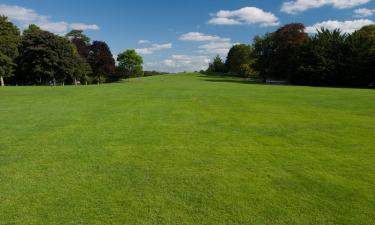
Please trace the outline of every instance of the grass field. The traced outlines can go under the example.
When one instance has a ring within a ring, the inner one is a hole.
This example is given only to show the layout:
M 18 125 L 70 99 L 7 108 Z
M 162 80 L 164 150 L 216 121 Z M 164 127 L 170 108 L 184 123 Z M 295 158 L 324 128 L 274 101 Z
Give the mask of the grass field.
M 354 224 L 375 224 L 375 90 L 277 86 L 248 84 L 239 79 L 231 78 L 208 77 L 197 74 L 183 74 L 134 79 L 120 83 L 99 86 L 63 87 L 9 87 L 0 89 L 0 224 L 34 225 L 45 224 L 61 225 L 160 224 L 222 225 L 237 224 Z

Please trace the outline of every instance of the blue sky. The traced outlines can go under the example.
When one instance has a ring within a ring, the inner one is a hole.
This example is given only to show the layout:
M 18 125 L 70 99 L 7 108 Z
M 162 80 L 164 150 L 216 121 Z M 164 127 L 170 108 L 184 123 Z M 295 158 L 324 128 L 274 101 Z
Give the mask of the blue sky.
M 204 69 L 213 55 L 220 54 L 224 57 L 232 44 L 239 43 L 250 43 L 255 35 L 261 35 L 269 31 L 273 31 L 282 25 L 292 22 L 302 22 L 308 27 L 306 31 L 313 32 L 316 27 L 339 28 L 347 32 L 352 32 L 364 25 L 371 24 L 375 21 L 375 0 L 229 0 L 175 0 L 128 0 L 124 1 L 116 0 L 73 0 L 56 1 L 46 0 L 0 0 L 0 14 L 5 14 L 22 29 L 30 23 L 35 23 L 47 30 L 61 35 L 73 28 L 84 29 L 87 35 L 94 40 L 103 40 L 108 43 L 114 55 L 128 49 L 136 49 L 144 58 L 146 69 L 152 69 L 170 72 Z

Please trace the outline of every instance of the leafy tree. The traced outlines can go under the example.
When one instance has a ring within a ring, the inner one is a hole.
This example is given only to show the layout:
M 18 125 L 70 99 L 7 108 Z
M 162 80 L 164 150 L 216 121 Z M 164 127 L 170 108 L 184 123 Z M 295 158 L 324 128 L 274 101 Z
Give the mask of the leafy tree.
M 91 73 L 92 75 L 92 70 L 90 64 L 81 56 L 79 54 L 75 46 L 72 46 L 73 48 L 74 69 L 72 76 L 73 82 L 76 86 L 79 80 L 85 82 L 87 85 L 88 77 Z
M 272 63 L 273 53 L 275 48 L 275 44 L 273 36 L 274 36 L 274 33 L 268 33 L 263 36 L 263 37 L 259 36 L 255 36 L 253 45 L 254 51 L 254 56 L 255 60 L 253 65 L 255 70 L 257 71 L 259 75 L 263 80 L 265 83 L 270 74 L 270 68 Z
M 71 41 L 75 46 L 80 56 L 84 58 L 84 59 L 88 59 L 90 48 L 90 46 L 85 43 L 82 39 L 72 39 Z
M 343 77 L 346 72 L 347 57 L 349 53 L 346 43 L 347 36 L 346 34 L 342 34 L 340 30 L 330 31 L 326 29 L 322 29 L 314 36 L 310 38 L 310 40 L 306 45 L 302 47 L 301 52 L 300 64 L 298 69 L 299 75 L 292 81 L 296 83 L 318 85 L 325 85 L 336 86 L 343 85 Z
M 71 40 L 77 39 L 82 40 L 87 46 L 90 42 L 90 38 L 83 33 L 83 30 L 73 30 L 71 31 L 65 35 L 65 36 Z
M 20 56 L 18 61 L 21 72 L 23 76 L 23 80 L 28 82 L 41 84 L 53 81 L 54 83 L 57 81 L 64 82 L 66 78 L 71 76 L 74 71 L 74 50 L 70 42 L 64 38 L 58 36 L 46 31 L 41 30 L 36 25 L 32 25 L 24 31 L 20 48 Z
M 252 64 L 252 61 L 254 61 L 253 54 L 253 48 L 249 45 L 242 44 L 238 45 L 234 45 L 230 50 L 228 54 L 227 59 L 225 65 L 229 72 L 237 74 L 240 74 L 241 70 L 241 65 L 246 64 Z
M 15 65 L 13 61 L 18 55 L 18 49 L 21 39 L 19 30 L 17 27 L 7 20 L 7 18 L 3 16 L 0 16 L 0 78 L 1 86 L 5 86 L 3 78 L 12 76 Z
M 258 73 L 255 70 L 253 64 L 242 64 L 240 67 L 240 74 L 242 77 L 249 78 L 256 78 L 258 77 Z
M 77 49 L 78 53 L 85 59 L 87 59 L 89 55 L 89 50 L 90 38 L 84 34 L 82 30 L 72 30 L 65 36 L 74 44 Z
M 115 62 L 113 58 L 112 54 L 108 46 L 105 42 L 99 41 L 94 41 L 94 42 L 89 48 L 89 52 L 88 61 L 91 66 L 93 73 L 94 77 L 99 85 L 105 78 L 110 76 L 115 73 Z
M 348 86 L 367 86 L 370 84 L 375 84 L 375 25 L 370 25 L 364 27 L 357 31 L 348 37 L 347 42 L 349 54 L 347 56 L 347 60 L 346 64 L 347 66 L 346 75 L 344 78 L 344 84 Z
M 119 64 L 119 67 L 124 70 L 127 75 L 127 77 L 139 77 L 143 76 L 143 66 L 142 68 L 143 61 L 142 57 L 136 53 L 137 52 L 133 49 L 129 50 L 127 50 L 123 53 L 119 54 L 117 60 Z
M 217 55 L 214 59 L 212 63 L 210 63 L 208 68 L 207 71 L 208 72 L 220 73 L 224 73 L 226 72 L 226 68 L 225 64 L 220 56 L 221 55 Z
M 271 77 L 275 78 L 292 80 L 294 76 L 298 75 L 297 71 L 299 63 L 299 57 L 300 49 L 305 43 L 309 41 L 309 37 L 305 31 L 305 26 L 300 23 L 292 23 L 284 26 L 280 28 L 274 33 L 273 38 L 274 43 L 273 44 L 272 59 L 269 73 Z

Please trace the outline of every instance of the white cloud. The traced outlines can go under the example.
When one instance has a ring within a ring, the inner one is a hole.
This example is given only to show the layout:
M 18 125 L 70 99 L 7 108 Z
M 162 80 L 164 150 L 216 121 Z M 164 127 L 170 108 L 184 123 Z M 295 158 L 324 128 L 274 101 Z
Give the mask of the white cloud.
M 344 32 L 347 33 L 352 33 L 357 30 L 367 25 L 373 24 L 375 23 L 371 20 L 365 19 L 361 19 L 357 20 L 349 21 L 344 21 L 330 20 L 314 24 L 314 25 L 307 27 L 306 28 L 306 32 L 311 33 L 316 33 L 317 29 L 325 28 L 330 30 L 339 29 Z
M 230 39 L 228 38 L 222 38 L 218 36 L 214 35 L 208 35 L 198 32 L 191 32 L 181 35 L 179 39 L 185 41 L 230 41 Z
M 290 14 L 295 14 L 314 8 L 319 8 L 325 6 L 333 6 L 334 8 L 341 9 L 353 8 L 357 6 L 365 4 L 371 1 L 372 0 L 295 0 L 291 1 L 288 1 L 283 3 L 281 10 L 283 12 Z
M 149 44 L 152 42 L 148 40 L 140 40 L 139 39 L 138 44 Z
M 155 62 L 150 62 L 145 64 L 145 70 L 155 70 L 159 71 L 177 73 L 175 72 L 190 71 L 197 71 L 201 70 L 206 69 L 210 61 L 210 57 L 208 56 L 196 55 L 198 56 L 190 55 L 172 55 L 172 56 L 168 58 L 161 61 Z
M 142 54 L 152 54 L 157 51 L 160 51 L 165 49 L 169 49 L 173 47 L 172 43 L 167 43 L 165 44 L 152 44 L 150 47 L 146 48 L 141 48 L 135 49 L 137 53 Z
M 227 57 L 226 56 L 232 46 L 236 44 L 237 43 L 227 42 L 212 42 L 205 44 L 198 47 L 201 50 L 197 51 L 202 54 L 211 55 L 211 56 L 219 54 L 220 55 L 223 57 Z
M 232 43 L 230 38 L 223 38 L 219 36 L 215 35 L 210 35 L 202 33 L 196 32 L 191 32 L 181 35 L 179 39 L 185 41 L 206 42 L 208 43 L 199 46 L 198 49 L 200 50 L 195 51 L 196 53 L 213 56 L 214 55 L 218 54 L 224 56 L 228 53 L 229 49 L 235 44 L 233 43 Z
M 73 23 L 69 23 L 64 21 L 56 22 L 52 22 L 48 16 L 39 15 L 35 10 L 22 7 L 16 5 L 12 5 L 0 4 L 0 15 L 5 15 L 11 20 L 20 24 L 24 28 L 31 24 L 36 24 L 42 29 L 52 32 L 57 33 L 62 33 L 66 32 L 70 29 L 93 30 L 98 30 L 100 29 L 97 25 L 93 24 Z
M 213 18 L 208 21 L 209 24 L 220 25 L 229 25 L 250 24 L 258 24 L 262 26 L 276 26 L 280 24 L 279 19 L 273 14 L 269 12 L 266 12 L 261 9 L 254 7 L 245 7 L 238 10 L 231 11 L 227 10 L 222 10 L 212 15 Z
M 73 23 L 68 26 L 72 29 L 81 30 L 98 30 L 100 29 L 99 26 L 98 26 L 94 24 L 90 25 L 81 23 Z
M 375 11 L 374 9 L 361 8 L 359 9 L 354 10 L 354 17 L 361 18 L 370 17 L 374 15 Z

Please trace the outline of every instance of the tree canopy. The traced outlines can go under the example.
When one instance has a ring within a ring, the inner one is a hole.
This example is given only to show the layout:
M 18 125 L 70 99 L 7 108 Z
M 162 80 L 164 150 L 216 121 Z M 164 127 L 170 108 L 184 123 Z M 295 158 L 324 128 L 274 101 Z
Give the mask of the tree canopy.
M 117 60 L 119 64 L 119 67 L 123 69 L 128 77 L 138 77 L 143 76 L 143 68 L 142 66 L 143 62 L 143 58 L 139 55 L 137 53 L 134 49 L 130 49 L 118 55 Z
M 25 81 L 28 82 L 41 84 L 53 81 L 65 82 L 63 81 L 72 74 L 75 68 L 74 51 L 72 44 L 64 38 L 58 36 L 46 31 L 41 30 L 34 25 L 32 25 L 24 31 L 20 48 L 20 56 L 18 62 L 19 69 L 21 72 Z
M 99 83 L 103 82 L 105 77 L 113 75 L 115 72 L 115 60 L 114 60 L 111 52 L 110 49 L 106 43 L 101 41 L 94 41 L 92 45 L 90 46 L 89 47 L 89 52 L 88 61 L 91 66 L 93 74 L 97 82 L 98 83 Z
M 83 33 L 83 30 L 71 30 L 70 32 L 65 35 L 65 36 L 71 40 L 77 39 L 82 40 L 87 46 L 90 42 L 90 38 Z
M 19 29 L 14 25 L 10 22 L 9 22 L 7 18 L 3 16 L 0 16 L 0 74 L 1 86 L 5 86 L 4 85 L 3 77 L 8 77 L 13 75 L 14 68 L 15 64 L 13 61 L 17 57 L 19 53 L 18 48 L 21 40 L 20 33 Z
M 229 51 L 226 62 L 225 64 L 229 72 L 240 74 L 241 72 L 241 66 L 245 64 L 251 64 L 252 59 L 253 49 L 250 45 L 242 44 L 238 44 L 240 45 L 234 45 Z

